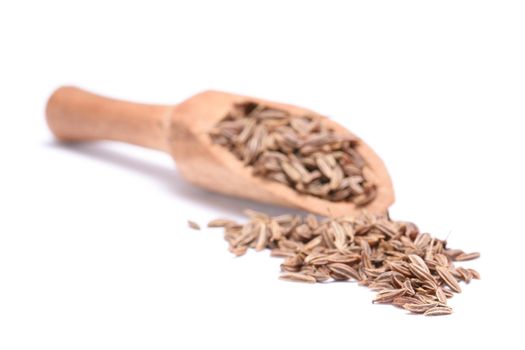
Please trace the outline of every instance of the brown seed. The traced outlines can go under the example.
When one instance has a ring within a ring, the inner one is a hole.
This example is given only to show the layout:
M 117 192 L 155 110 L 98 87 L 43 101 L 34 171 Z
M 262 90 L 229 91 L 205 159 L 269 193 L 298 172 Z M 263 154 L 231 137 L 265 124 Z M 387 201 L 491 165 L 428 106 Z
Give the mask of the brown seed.
M 295 282 L 314 283 L 316 282 L 316 279 L 312 276 L 305 275 L 300 273 L 296 273 L 291 272 L 283 274 L 279 277 L 282 280 Z
M 318 270 L 310 272 L 309 271 L 305 271 L 303 272 L 307 275 L 315 278 L 316 282 L 320 283 L 328 281 L 331 277 L 330 275 L 322 271 Z
M 461 293 L 461 289 L 457 281 L 446 268 L 441 267 L 437 267 L 436 270 L 438 274 L 441 278 L 451 290 L 457 293 Z
M 343 250 L 346 242 L 346 234 L 341 225 L 335 221 L 331 221 L 331 226 L 333 230 L 334 236 L 335 237 L 334 242 L 335 247 L 340 250 Z
M 375 303 L 388 303 L 393 301 L 393 299 L 403 294 L 406 291 L 403 289 L 395 289 L 391 290 L 387 289 L 387 290 L 380 291 L 376 296 L 373 301 Z
M 427 233 L 422 233 L 417 236 L 417 237 L 414 241 L 414 245 L 415 243 L 416 247 L 421 248 L 427 247 L 430 243 L 431 242 L 431 238 L 429 234 Z
M 235 222 L 231 220 L 225 219 L 216 219 L 211 221 L 210 221 L 207 226 L 211 228 L 220 227 L 224 227 L 230 225 L 235 225 Z
M 403 286 L 406 292 L 410 295 L 414 295 L 415 293 L 415 292 L 409 279 L 407 279 L 403 284 Z
M 306 264 L 317 265 L 327 265 L 329 262 L 328 257 L 329 256 L 323 253 L 314 253 L 307 256 L 304 261 Z
M 195 222 L 190 220 L 187 221 L 189 227 L 195 230 L 200 230 L 200 226 Z
M 391 277 L 391 283 L 398 288 L 402 288 L 404 286 L 405 282 L 405 280 L 410 282 L 409 280 L 405 278 L 406 277 L 399 273 L 394 273 Z
M 387 289 L 396 289 L 397 287 L 388 282 L 384 281 L 382 282 L 374 282 L 370 283 L 367 285 L 369 289 L 376 291 L 381 291 Z
M 433 276 L 424 269 L 418 265 L 414 264 L 409 264 L 408 266 L 409 270 L 413 273 L 413 275 L 425 282 L 427 282 L 431 283 L 435 290 L 437 288 L 437 284 Z
M 319 225 L 316 216 L 312 214 L 308 214 L 305 219 L 306 224 L 313 230 L 317 228 Z
M 446 297 L 447 298 L 451 298 L 455 295 L 454 294 L 451 290 L 447 289 L 442 289 L 443 293 Z
M 241 246 L 233 247 L 235 246 L 230 246 L 229 250 L 235 255 L 237 256 L 241 256 L 245 254 L 247 251 L 248 247 L 246 246 Z
M 408 303 L 403 305 L 403 308 L 411 312 L 416 313 L 424 313 L 431 309 L 436 307 L 439 304 L 435 303 Z
M 392 270 L 400 273 L 406 276 L 410 276 L 412 274 L 411 273 L 408 267 L 408 264 L 402 262 L 394 261 L 389 261 L 388 264 Z
M 458 249 L 450 249 L 446 251 L 445 250 L 444 254 L 449 257 L 453 259 L 459 255 L 464 254 L 464 252 L 462 250 Z
M 282 237 L 282 232 L 281 227 L 280 227 L 278 222 L 274 219 L 270 221 L 270 225 L 269 229 L 271 233 L 271 240 L 274 241 L 280 240 Z
M 436 306 L 424 312 L 424 315 L 427 316 L 434 316 L 445 315 L 449 315 L 452 313 L 452 309 L 449 307 Z
M 273 257 L 279 257 L 284 258 L 296 256 L 294 252 L 286 251 L 276 248 L 274 250 L 273 248 L 270 254 Z
M 456 256 L 455 256 L 454 260 L 457 261 L 464 261 L 476 259 L 480 257 L 480 253 L 476 252 L 472 253 L 468 253 L 470 254 L 463 253 Z
M 266 108 L 255 115 L 259 118 L 285 118 L 288 114 L 287 112 L 282 110 L 269 108 Z
M 260 251 L 264 249 L 266 247 L 268 236 L 268 231 L 266 226 L 264 223 L 260 224 L 259 233 L 256 244 L 255 249 L 256 251 Z
M 341 263 L 350 264 L 358 262 L 360 260 L 360 256 L 355 254 L 346 254 L 336 253 L 330 255 L 326 257 L 329 264 L 330 263 Z
M 417 255 L 413 254 L 409 254 L 408 257 L 412 264 L 418 265 L 420 267 L 427 273 L 430 274 L 430 271 L 427 265 L 422 258 Z
M 470 269 L 466 269 L 473 275 L 471 276 L 475 279 L 478 279 L 479 281 L 480 277 L 480 273 L 473 269 L 468 268 Z
M 405 296 L 401 296 L 393 299 L 392 304 L 399 307 L 402 307 L 407 304 L 420 304 L 421 302 L 417 299 L 413 297 Z
M 287 176 L 295 183 L 300 182 L 302 177 L 300 173 L 289 163 L 285 161 L 282 161 L 281 164 L 282 169 Z
M 349 266 L 345 264 L 339 263 L 332 263 L 328 265 L 329 269 L 334 272 L 345 277 L 347 278 L 345 279 L 352 279 L 359 280 L 360 278 L 359 274 L 356 270 Z
M 441 254 L 435 254 L 434 257 L 435 262 L 436 260 L 437 265 L 439 265 L 443 267 L 447 267 L 449 265 L 449 261 L 447 257 L 445 255 Z
M 440 303 L 445 304 L 447 303 L 447 298 L 442 288 L 440 287 L 436 289 L 436 296 Z
M 455 270 L 461 275 L 461 279 L 467 283 L 468 284 L 472 280 L 473 276 L 470 271 L 461 267 L 459 267 Z

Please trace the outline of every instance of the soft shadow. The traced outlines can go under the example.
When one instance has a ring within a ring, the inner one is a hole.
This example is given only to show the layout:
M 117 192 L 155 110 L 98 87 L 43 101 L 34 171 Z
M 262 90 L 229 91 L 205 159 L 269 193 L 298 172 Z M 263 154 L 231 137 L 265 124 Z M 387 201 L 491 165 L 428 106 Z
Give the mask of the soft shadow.
M 285 213 L 305 214 L 303 211 L 269 205 L 239 198 L 230 197 L 220 194 L 211 192 L 197 187 L 184 180 L 174 167 L 164 166 L 133 157 L 119 151 L 112 149 L 110 143 L 98 142 L 66 144 L 58 142 L 48 142 L 46 146 L 60 151 L 73 152 L 79 155 L 95 159 L 136 172 L 160 182 L 179 199 L 181 198 L 190 203 L 197 203 L 215 210 L 219 210 L 227 214 L 242 215 L 242 211 L 248 208 L 266 213 L 270 215 L 279 215 Z

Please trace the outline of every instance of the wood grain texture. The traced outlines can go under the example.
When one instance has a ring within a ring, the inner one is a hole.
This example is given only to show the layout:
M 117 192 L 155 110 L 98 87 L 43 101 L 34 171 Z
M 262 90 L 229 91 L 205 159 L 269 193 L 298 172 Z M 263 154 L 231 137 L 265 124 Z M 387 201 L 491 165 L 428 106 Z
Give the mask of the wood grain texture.
M 131 103 L 98 96 L 74 87 L 61 87 L 50 97 L 46 110 L 48 125 L 57 138 L 66 142 L 100 140 L 120 141 L 168 152 L 172 155 L 177 164 L 177 168 L 186 180 L 208 190 L 238 197 L 248 198 L 257 201 L 301 209 L 326 216 L 335 216 L 356 214 L 364 210 L 375 213 L 384 213 L 394 201 L 394 193 L 391 179 L 383 162 L 367 144 L 361 140 L 357 149 L 366 161 L 372 173 L 371 180 L 377 184 L 378 192 L 377 197 L 366 206 L 357 207 L 351 202 L 331 202 L 312 196 L 301 194 L 284 185 L 252 175 L 251 168 L 245 166 L 232 154 L 221 146 L 212 144 L 209 132 L 227 113 L 236 102 L 255 101 L 270 107 L 287 110 L 294 114 L 307 114 L 315 116 L 323 123 L 337 132 L 355 135 L 337 123 L 314 112 L 295 106 L 227 93 L 215 91 L 207 91 L 194 96 L 177 105 L 171 106 L 161 106 Z

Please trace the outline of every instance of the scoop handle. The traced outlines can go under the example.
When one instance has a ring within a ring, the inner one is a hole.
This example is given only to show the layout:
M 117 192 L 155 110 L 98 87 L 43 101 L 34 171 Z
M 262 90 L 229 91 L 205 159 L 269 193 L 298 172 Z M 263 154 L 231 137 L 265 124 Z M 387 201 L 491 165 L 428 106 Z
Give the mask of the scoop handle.
M 169 151 L 169 142 L 168 144 L 170 118 L 173 107 L 168 106 L 141 104 L 112 99 L 100 96 L 75 87 L 60 87 L 49 98 L 46 109 L 46 116 L 49 127 L 55 136 L 60 140 L 68 142 L 83 141 L 106 140 L 120 141 L 163 151 Z

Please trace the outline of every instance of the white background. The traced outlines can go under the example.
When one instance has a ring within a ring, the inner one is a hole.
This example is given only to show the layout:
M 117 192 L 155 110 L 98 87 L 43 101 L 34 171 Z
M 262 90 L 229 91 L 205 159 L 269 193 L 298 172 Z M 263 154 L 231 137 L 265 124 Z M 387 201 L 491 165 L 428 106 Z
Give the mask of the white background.
M 1 1 L 0 11 L 0 349 L 196 349 L 421 348 L 498 346 L 523 349 L 523 244 L 524 152 L 525 82 L 525 4 L 521 1 L 363 1 L 355 2 L 215 1 L 117 2 L 93 1 Z M 423 318 L 392 307 L 371 305 L 373 293 L 352 283 L 305 285 L 278 281 L 280 259 L 273 259 L 265 252 L 236 259 L 228 251 L 220 230 L 193 231 L 187 228 L 187 218 L 205 225 L 208 220 L 222 216 L 240 219 L 245 206 L 278 214 L 286 210 L 204 192 L 185 183 L 166 154 L 108 142 L 67 148 L 55 143 L 44 122 L 44 103 L 54 89 L 63 84 L 72 84 L 115 97 L 154 103 L 176 103 L 202 90 L 211 88 L 297 104 L 333 117 L 365 139 L 385 160 L 394 182 L 398 201 L 390 208 L 393 218 L 415 221 L 423 230 L 449 240 L 449 246 L 482 253 L 482 259 L 466 264 L 479 270 L 483 279 L 463 287 L 464 292 L 449 301 L 455 312 L 451 317 Z

